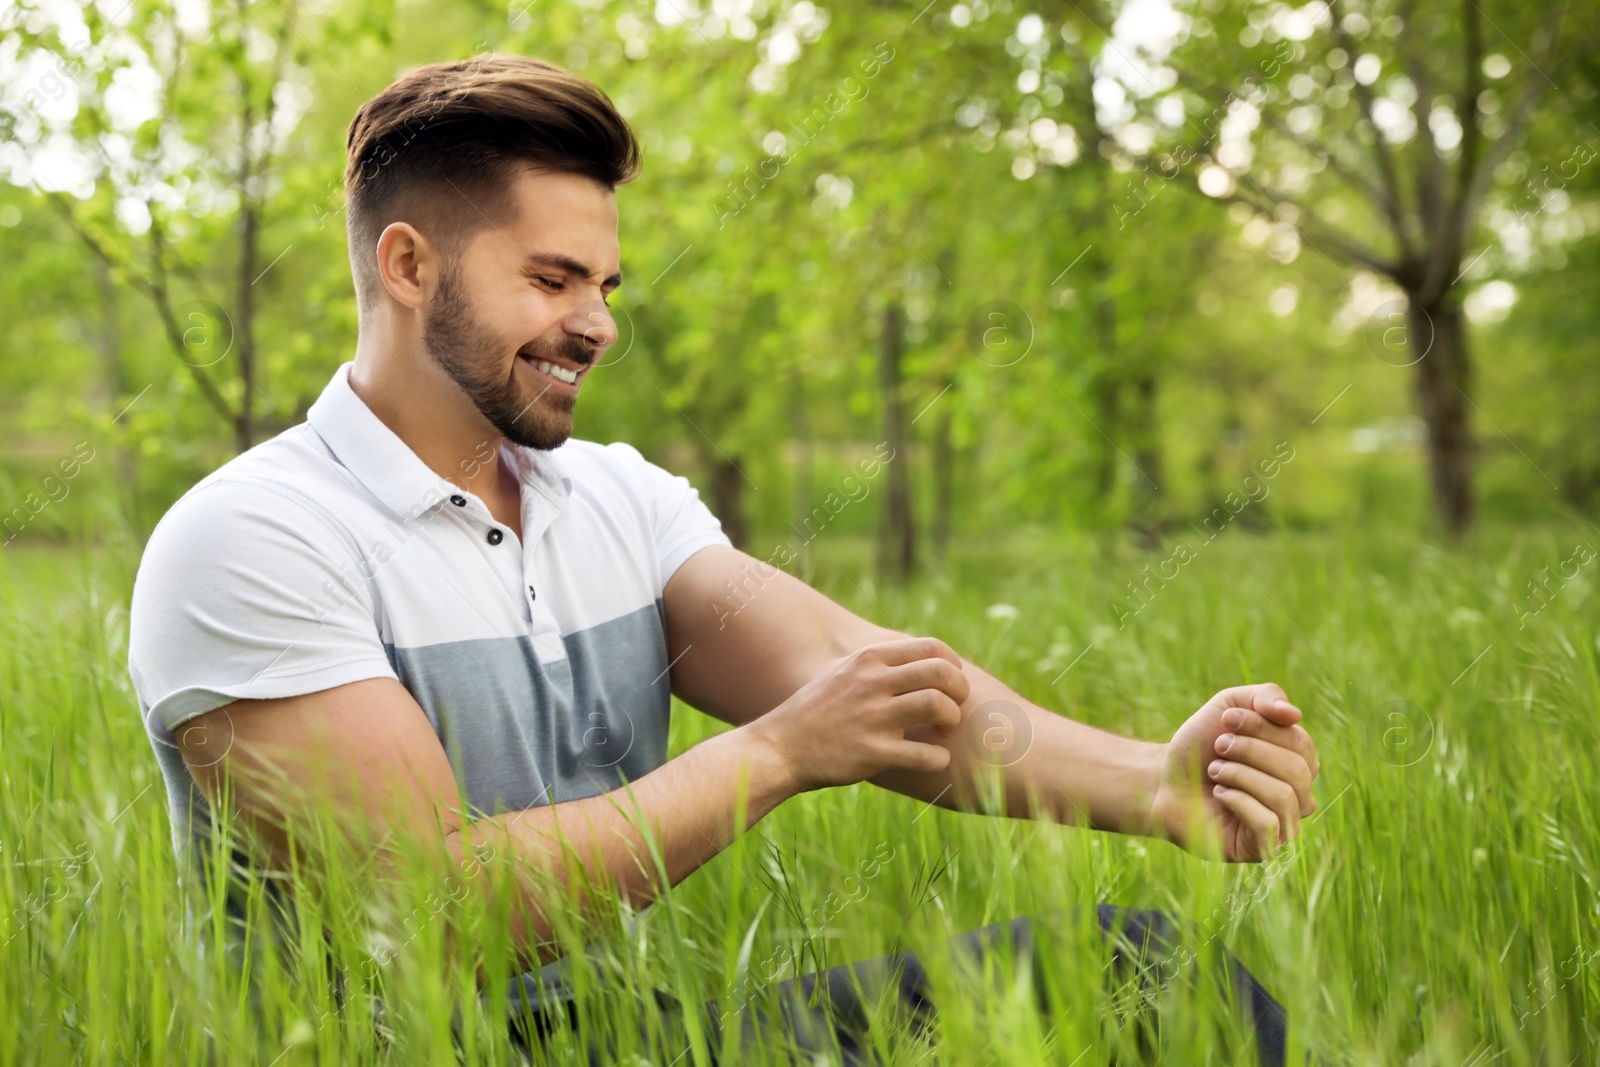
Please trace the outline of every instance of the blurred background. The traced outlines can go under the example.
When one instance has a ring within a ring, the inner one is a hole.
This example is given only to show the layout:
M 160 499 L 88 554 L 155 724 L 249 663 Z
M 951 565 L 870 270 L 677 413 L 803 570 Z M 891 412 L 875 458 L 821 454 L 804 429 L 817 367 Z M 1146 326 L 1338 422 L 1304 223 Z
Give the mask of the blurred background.
M 1389 530 L 1449 541 L 1486 527 L 1557 522 L 1591 532 L 1600 492 L 1600 126 L 1600 23 L 1586 4 L 1437 3 L 919 2 L 824 7 L 807 0 L 512 1 L 499 4 L 289 0 L 42 2 L 9 4 L 0 51 L 0 536 L 8 551 L 85 541 L 137 549 L 172 500 L 227 458 L 300 422 L 335 367 L 352 356 L 356 327 L 341 185 L 345 128 L 357 106 L 411 65 L 500 50 L 547 58 L 596 80 L 634 125 L 646 154 L 642 179 L 619 190 L 625 284 L 615 300 L 623 338 L 577 410 L 578 436 L 634 442 L 653 460 L 691 477 L 740 546 L 763 559 L 794 553 L 805 569 L 816 541 L 855 542 L 887 581 L 938 570 L 952 543 L 992 549 L 1003 535 L 1110 538 L 1163 553 L 1237 529 Z

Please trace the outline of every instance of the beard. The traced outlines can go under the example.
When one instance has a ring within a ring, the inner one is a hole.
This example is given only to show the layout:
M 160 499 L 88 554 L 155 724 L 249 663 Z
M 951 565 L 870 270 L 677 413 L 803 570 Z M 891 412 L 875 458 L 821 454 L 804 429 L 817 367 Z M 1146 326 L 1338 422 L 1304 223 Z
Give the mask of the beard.
M 514 360 L 504 373 L 497 369 L 507 345 L 501 337 L 474 316 L 458 267 L 447 263 L 441 273 L 439 287 L 424 319 L 423 342 L 433 360 L 462 389 L 484 417 L 506 438 L 528 449 L 546 450 L 557 448 L 570 437 L 576 398 L 564 392 L 546 390 L 529 397 L 520 383 Z M 539 338 L 520 349 L 517 356 L 553 360 L 561 357 L 581 365 L 593 361 L 593 351 L 581 339 L 562 333 L 557 339 Z

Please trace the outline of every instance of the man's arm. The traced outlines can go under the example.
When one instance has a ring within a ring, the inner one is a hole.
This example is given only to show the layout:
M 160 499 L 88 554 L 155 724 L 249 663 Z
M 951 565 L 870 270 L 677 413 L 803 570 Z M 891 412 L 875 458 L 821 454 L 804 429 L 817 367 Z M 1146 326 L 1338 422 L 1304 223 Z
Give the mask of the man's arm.
M 457 782 L 438 738 L 412 695 L 393 679 L 372 679 L 288 699 L 238 701 L 192 719 L 175 732 L 187 763 L 206 796 L 217 802 L 229 777 L 232 802 L 280 863 L 286 859 L 289 833 L 309 825 L 313 805 L 337 813 L 358 846 L 373 848 L 382 865 L 392 870 L 400 854 L 430 856 L 440 874 L 467 866 L 476 847 L 488 845 L 496 856 L 511 858 L 519 892 L 513 908 L 513 943 L 524 965 L 559 954 L 547 912 L 550 875 L 569 884 L 578 865 L 638 906 L 655 898 L 664 887 L 645 838 L 646 825 L 662 857 L 667 883 L 676 884 L 732 841 L 741 774 L 748 780 L 745 825 L 753 824 L 795 791 L 784 764 L 756 730 L 735 730 L 705 741 L 617 792 L 468 821 L 460 810 Z M 478 877 L 479 892 L 487 892 L 493 880 Z M 409 846 L 390 848 L 396 835 L 403 835 Z
M 547 909 L 551 875 L 567 886 L 581 872 L 639 906 L 680 881 L 785 799 L 806 789 L 853 783 L 890 769 L 937 771 L 947 758 L 941 747 L 904 738 L 907 726 L 951 729 L 966 691 L 952 651 L 931 638 L 863 648 L 820 672 L 766 717 L 704 741 L 619 791 L 469 821 L 460 809 L 457 783 L 442 746 L 420 706 L 397 680 L 374 678 L 292 698 L 237 701 L 188 720 L 174 731 L 187 765 L 209 800 L 230 802 L 283 865 L 291 833 L 309 826 L 317 810 L 334 813 L 345 832 L 389 870 L 417 855 L 441 875 L 467 865 L 474 846 L 486 845 L 511 860 L 518 891 L 513 910 L 513 947 L 525 965 L 559 954 Z M 735 826 L 743 780 L 747 782 L 743 826 Z M 647 833 L 661 854 L 664 880 L 651 853 Z M 492 890 L 493 879 L 477 879 L 480 893 Z M 579 897 L 580 907 L 594 908 L 599 902 Z
M 1275 686 L 1240 687 L 1217 694 L 1168 745 L 1109 734 L 1034 705 L 978 666 L 958 657 L 970 691 L 961 705 L 961 729 L 941 733 L 921 725 L 906 729 L 906 737 L 943 747 L 950 753 L 947 767 L 934 771 L 889 770 L 870 778 L 876 784 L 953 809 L 980 810 L 997 788 L 1000 812 L 1124 832 L 1159 835 L 1198 847 L 1206 830 L 1220 831 L 1228 858 L 1255 859 L 1298 832 L 1298 819 L 1315 807 L 1309 788 L 1317 768 L 1309 736 L 1297 725 L 1300 714 Z M 910 638 L 861 618 L 787 573 L 729 547 L 703 549 L 681 567 L 665 591 L 673 686 L 683 700 L 733 724 L 756 721 L 832 660 L 864 645 Z M 1223 736 L 1238 737 L 1230 760 L 1217 760 L 1217 744 Z M 1205 786 L 1227 782 L 1221 793 Z

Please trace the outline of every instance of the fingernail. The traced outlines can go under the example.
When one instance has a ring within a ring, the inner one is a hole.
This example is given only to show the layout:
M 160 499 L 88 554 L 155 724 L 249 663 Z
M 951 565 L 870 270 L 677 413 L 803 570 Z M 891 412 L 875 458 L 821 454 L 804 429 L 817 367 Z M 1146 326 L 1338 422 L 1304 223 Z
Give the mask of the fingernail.
M 1242 726 L 1244 719 L 1244 712 L 1239 709 L 1235 708 L 1226 710 L 1223 714 L 1221 718 L 1224 725 L 1231 729 L 1236 729 Z
M 1219 760 L 1211 763 L 1208 769 L 1208 773 L 1213 777 L 1219 776 L 1224 765 L 1224 761 Z
M 1233 735 L 1229 734 L 1223 734 L 1218 739 L 1215 746 L 1218 753 L 1226 753 L 1230 749 L 1234 739 Z
M 1227 787 L 1221 784 L 1216 784 L 1213 789 L 1215 795 L 1221 795 L 1227 792 Z

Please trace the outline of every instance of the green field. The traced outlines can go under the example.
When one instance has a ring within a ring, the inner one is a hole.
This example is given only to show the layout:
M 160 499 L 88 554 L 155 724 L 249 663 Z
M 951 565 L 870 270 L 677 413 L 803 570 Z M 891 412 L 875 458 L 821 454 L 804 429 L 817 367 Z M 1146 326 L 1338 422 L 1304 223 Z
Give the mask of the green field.
M 834 541 L 813 582 L 870 618 L 942 637 L 1036 701 L 1111 728 L 1162 738 L 1218 687 L 1237 681 L 1278 680 L 1304 710 L 1323 757 L 1318 811 L 1284 860 L 1266 867 L 1212 866 L 1158 842 L 942 811 L 866 786 L 807 795 L 786 805 L 635 920 L 625 941 L 615 922 L 584 931 L 564 920 L 565 936 L 596 938 L 616 987 L 593 1000 L 594 1019 L 626 1045 L 651 1015 L 637 991 L 648 983 L 692 999 L 760 989 L 800 970 L 937 944 L 947 934 L 1030 912 L 1097 901 L 1172 910 L 1195 923 L 1194 949 L 1203 961 L 1226 943 L 1289 1009 L 1292 1062 L 1464 1065 L 1593 1063 L 1600 1059 L 1599 885 L 1600 653 L 1593 566 L 1560 568 L 1597 534 L 1582 526 L 1480 538 L 1455 551 L 1409 539 L 1228 535 L 1207 546 L 1118 630 L 1117 595 L 1166 554 L 1014 536 L 1003 545 L 965 543 L 944 575 L 896 593 L 871 584 L 865 546 Z M 281 953 L 252 940 L 253 995 L 220 959 L 185 939 L 163 789 L 124 668 L 131 554 L 0 553 L 0 912 L 0 1062 L 121 1063 L 516 1062 L 501 1029 L 463 992 L 476 965 L 505 968 L 504 919 L 468 904 L 423 905 L 431 886 L 395 886 L 393 901 L 341 879 L 302 913 L 303 930 L 326 926 L 334 964 L 386 1003 L 380 1041 L 365 996 L 331 1012 L 320 939 Z M 890 1062 L 1101 1064 L 1114 1061 L 1117 1010 L 1125 1004 L 1092 934 L 1072 928 L 1054 968 L 1056 1012 L 1042 1020 L 1018 980 L 942 1001 L 937 1052 L 880 1026 Z M 1163 1002 L 1164 1063 L 1246 1063 L 1222 1006 L 1204 984 L 1174 987 Z M 675 708 L 674 749 L 691 745 L 718 725 L 684 707 Z M 550 1063 L 576 1059 L 572 1035 L 555 1036 Z M 445 954 L 443 930 L 462 929 L 461 948 Z

